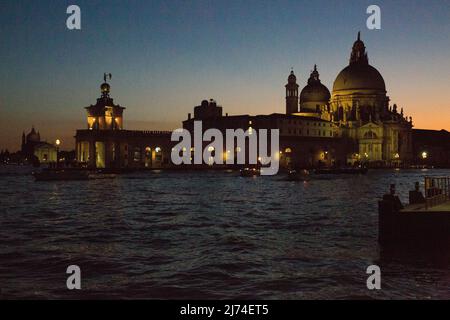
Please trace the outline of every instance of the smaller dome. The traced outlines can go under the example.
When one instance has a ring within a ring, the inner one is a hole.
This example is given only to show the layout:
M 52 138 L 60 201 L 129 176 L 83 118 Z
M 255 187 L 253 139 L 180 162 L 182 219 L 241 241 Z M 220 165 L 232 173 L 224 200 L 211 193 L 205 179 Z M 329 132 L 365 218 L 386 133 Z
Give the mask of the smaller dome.
M 302 91 L 300 95 L 300 103 L 313 102 L 323 102 L 325 103 L 330 101 L 331 95 L 327 87 L 322 84 L 317 84 L 319 85 L 307 85 Z
M 40 142 L 40 137 L 39 133 L 36 132 L 34 127 L 33 127 L 30 133 L 27 134 L 26 139 L 27 142 Z
M 330 92 L 326 86 L 322 84 L 319 78 L 319 74 L 317 70 L 317 66 L 315 65 L 308 82 L 307 86 L 305 86 L 301 92 L 300 97 L 300 104 L 311 102 L 315 102 L 328 103 L 331 97 Z

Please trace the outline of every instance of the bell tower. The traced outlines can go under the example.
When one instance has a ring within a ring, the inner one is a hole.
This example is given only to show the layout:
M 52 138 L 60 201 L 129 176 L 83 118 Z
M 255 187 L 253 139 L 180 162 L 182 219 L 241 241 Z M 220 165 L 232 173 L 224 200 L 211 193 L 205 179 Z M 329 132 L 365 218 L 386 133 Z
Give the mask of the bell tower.
M 297 113 L 298 111 L 299 100 L 298 96 L 299 86 L 296 81 L 297 79 L 292 69 L 291 72 L 288 78 L 288 82 L 285 86 L 286 90 L 286 114 L 290 114 Z

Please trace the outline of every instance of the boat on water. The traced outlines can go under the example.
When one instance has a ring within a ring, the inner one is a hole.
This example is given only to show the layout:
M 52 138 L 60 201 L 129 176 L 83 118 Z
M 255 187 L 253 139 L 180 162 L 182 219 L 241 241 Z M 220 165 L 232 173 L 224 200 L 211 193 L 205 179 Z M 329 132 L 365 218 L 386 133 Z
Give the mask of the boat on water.
M 80 170 L 67 170 L 61 169 L 63 170 L 46 170 L 39 172 L 34 172 L 33 175 L 36 181 L 57 181 L 78 180 L 89 180 L 89 172 Z
M 344 167 L 342 168 L 329 168 L 315 169 L 314 172 L 316 174 L 365 174 L 369 171 L 367 167 Z
M 247 167 L 242 169 L 241 168 L 240 173 L 241 177 L 250 177 L 259 176 L 261 173 L 260 169 L 255 167 L 251 168 L 252 167 Z
M 305 181 L 309 179 L 310 179 L 310 173 L 308 170 L 304 169 L 305 170 L 290 170 L 288 171 L 287 180 L 290 181 Z
M 88 175 L 89 180 L 100 180 L 111 179 L 115 179 L 117 177 L 116 174 L 100 173 L 92 173 Z

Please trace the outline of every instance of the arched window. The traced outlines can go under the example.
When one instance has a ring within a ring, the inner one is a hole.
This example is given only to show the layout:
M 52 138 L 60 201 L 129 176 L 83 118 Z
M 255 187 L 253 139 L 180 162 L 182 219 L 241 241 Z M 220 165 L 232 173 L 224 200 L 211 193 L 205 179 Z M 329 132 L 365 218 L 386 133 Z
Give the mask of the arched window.
M 372 131 L 369 131 L 365 133 L 364 136 L 365 139 L 377 139 L 377 137 L 376 133 Z

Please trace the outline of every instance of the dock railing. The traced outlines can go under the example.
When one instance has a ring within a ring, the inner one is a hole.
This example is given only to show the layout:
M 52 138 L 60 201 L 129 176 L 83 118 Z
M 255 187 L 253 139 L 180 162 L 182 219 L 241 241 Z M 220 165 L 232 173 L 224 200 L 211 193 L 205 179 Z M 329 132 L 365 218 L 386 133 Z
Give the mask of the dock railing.
M 426 209 L 436 206 L 450 200 L 450 177 L 425 177 L 425 183 L 424 187 L 425 193 L 425 203 Z

